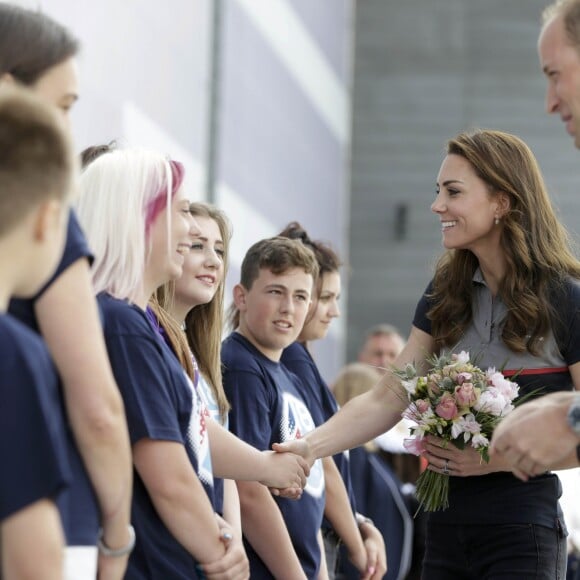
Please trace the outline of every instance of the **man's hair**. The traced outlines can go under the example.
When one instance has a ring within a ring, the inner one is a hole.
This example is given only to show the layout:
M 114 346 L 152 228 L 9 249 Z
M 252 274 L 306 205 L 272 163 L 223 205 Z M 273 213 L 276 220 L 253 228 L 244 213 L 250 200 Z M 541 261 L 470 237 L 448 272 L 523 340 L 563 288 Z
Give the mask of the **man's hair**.
M 250 290 L 254 282 L 259 276 L 260 270 L 266 269 L 277 275 L 282 275 L 291 269 L 297 268 L 302 269 L 306 273 L 312 275 L 314 281 L 317 277 L 319 269 L 317 260 L 313 252 L 299 240 L 279 236 L 259 241 L 249 248 L 245 256 L 241 268 L 240 283 L 246 290 Z M 233 303 L 228 314 L 229 325 L 233 330 L 239 326 L 239 312 Z
M 25 85 L 32 85 L 46 72 L 51 68 L 58 65 L 77 54 L 79 47 L 77 39 L 63 26 L 43 13 L 0 1 L 0 75 L 7 73 L 11 74 L 16 80 Z
M 550 5 L 546 7 L 542 13 L 542 23 L 545 25 L 554 18 L 561 15 L 566 35 L 571 45 L 580 50 L 580 0 L 557 0 Z
M 261 269 L 266 269 L 277 275 L 281 275 L 291 269 L 299 268 L 316 278 L 318 274 L 318 263 L 312 251 L 299 240 L 295 240 L 279 236 L 262 240 L 254 244 L 247 252 L 242 263 L 240 283 L 249 291 L 258 277 Z
M 398 336 L 404 341 L 403 337 L 399 331 L 394 325 L 386 323 L 381 323 L 383 324 L 378 324 L 370 328 L 366 333 L 365 338 L 365 343 L 370 337 L 381 336 Z
M 53 108 L 44 103 L 27 90 L 14 87 L 3 87 L 0 91 L 0 235 L 3 235 L 16 225 L 37 205 L 49 199 L 66 199 L 71 193 L 76 175 L 76 162 L 68 134 L 61 119 Z

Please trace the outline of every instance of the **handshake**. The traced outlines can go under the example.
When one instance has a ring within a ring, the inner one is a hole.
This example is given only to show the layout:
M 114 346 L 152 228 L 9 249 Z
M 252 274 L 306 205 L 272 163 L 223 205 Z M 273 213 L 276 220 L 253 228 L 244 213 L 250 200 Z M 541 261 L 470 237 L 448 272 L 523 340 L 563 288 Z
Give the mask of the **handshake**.
M 263 451 L 264 465 L 264 477 L 259 479 L 260 483 L 268 487 L 273 495 L 290 499 L 299 499 L 306 484 L 314 459 L 311 455 L 307 439 L 297 439 L 281 443 L 275 443 L 272 451 Z

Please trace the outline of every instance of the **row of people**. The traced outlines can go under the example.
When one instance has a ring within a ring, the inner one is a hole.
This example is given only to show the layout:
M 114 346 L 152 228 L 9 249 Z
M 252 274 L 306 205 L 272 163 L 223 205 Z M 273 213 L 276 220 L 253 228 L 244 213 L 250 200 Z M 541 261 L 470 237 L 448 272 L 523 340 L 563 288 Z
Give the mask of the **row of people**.
M 301 491 L 309 468 L 295 455 L 259 454 L 211 420 L 199 396 L 199 374 L 191 360 L 193 382 L 187 380 L 174 354 L 180 354 L 170 335 L 173 318 L 162 322 L 169 307 L 148 302 L 157 289 L 180 276 L 194 238 L 202 231 L 190 215 L 189 199 L 181 187 L 182 166 L 159 155 L 106 150 L 83 171 L 78 210 L 96 260 L 92 271 L 106 334 L 100 333 L 98 312 L 88 280 L 91 255 L 73 215 L 62 220 L 75 172 L 65 130 L 50 110 L 16 90 L 4 100 L 6 149 L 14 152 L 3 157 L 6 200 L 23 199 L 21 213 L 6 212 L 6 297 L 21 296 L 25 301 L 12 303 L 10 311 L 43 334 L 62 381 L 62 394 L 50 386 L 50 368 L 28 381 L 34 403 L 26 401 L 23 409 L 37 408 L 39 427 L 44 423 L 60 397 L 66 407 L 67 429 L 42 438 L 51 451 L 38 456 L 61 455 L 67 441 L 66 460 L 52 462 L 57 482 L 48 494 L 28 497 L 24 487 L 6 484 L 6 498 L 17 496 L 2 517 L 3 567 L 8 578 L 18 566 L 32 567 L 39 562 L 24 557 L 21 515 L 33 513 L 20 509 L 41 500 L 43 516 L 56 513 L 50 498 L 59 496 L 61 518 L 70 547 L 67 560 L 73 566 L 95 568 L 98 543 L 102 577 L 121 577 L 136 536 L 129 522 L 130 497 L 133 492 L 131 519 L 139 532 L 127 577 L 192 576 L 201 562 L 207 575 L 233 570 L 242 577 L 247 575 L 247 562 L 233 526 L 214 518 L 212 472 L 239 480 L 262 481 L 282 494 L 315 498 L 326 470 L 318 463 L 303 495 Z M 440 191 L 432 209 L 441 217 L 446 254 L 417 312 L 411 336 L 397 365 L 461 343 L 462 348 L 483 347 L 492 365 L 507 356 L 530 370 L 541 370 L 542 382 L 556 392 L 576 383 L 576 285 L 580 271 L 554 214 L 532 154 L 518 138 L 497 132 L 481 131 L 452 139 L 438 179 Z M 233 299 L 239 312 L 239 328 L 222 346 L 227 397 L 237 403 L 230 416 L 232 430 L 263 445 L 269 431 L 251 423 L 266 420 L 259 412 L 271 407 L 283 422 L 268 426 L 281 442 L 315 425 L 292 374 L 285 390 L 271 380 L 271 393 L 263 387 L 270 373 L 287 373 L 279 358 L 301 335 L 319 264 L 306 243 L 276 240 L 260 242 L 248 252 Z M 524 533 L 513 533 L 513 525 L 532 526 L 545 556 L 543 574 L 562 573 L 562 528 L 557 505 L 557 486 L 552 475 L 540 475 L 522 486 L 504 473 L 514 467 L 524 478 L 547 466 L 577 464 L 574 446 L 550 461 L 510 460 L 507 433 L 516 420 L 510 417 L 499 434 L 494 460 L 484 467 L 466 452 L 447 448 L 434 439 L 425 454 L 432 471 L 453 470 L 450 511 L 430 519 L 425 574 L 429 579 L 459 574 L 453 554 L 446 555 L 443 546 L 459 523 L 464 534 L 490 532 L 490 539 L 509 549 L 497 550 L 491 563 L 483 552 L 465 553 L 465 567 L 485 574 L 492 568 L 511 574 L 541 574 L 531 570 Z M 387 374 L 381 385 L 349 404 L 333 419 L 298 442 L 276 446 L 278 451 L 295 451 L 309 461 L 362 442 L 391 426 L 401 411 L 400 386 Z M 7 84 L 19 80 L 45 99 L 67 110 L 77 96 L 61 80 L 74 70 L 70 54 L 28 77 L 16 66 L 7 67 L 2 78 Z M 512 530 L 508 540 L 499 537 L 497 516 L 474 509 L 473 493 L 500 496 L 505 505 L 500 522 Z M 51 128 L 53 141 L 44 150 L 61 150 L 61 159 L 40 159 L 24 122 Z M 273 505 L 262 484 L 239 484 L 241 506 Z M 29 342 L 43 360 L 43 343 L 18 324 L 7 340 L 19 354 Z M 256 551 L 255 563 L 265 563 L 263 520 L 259 512 L 245 547 Z M 322 560 L 319 536 L 305 548 L 317 571 Z M 58 525 L 54 525 L 49 570 L 58 570 Z M 477 285 L 479 321 L 474 320 L 473 292 L 458 293 L 465 283 Z M 56 274 L 48 279 L 60 253 L 65 221 L 68 225 L 66 250 Z M 230 367 L 248 379 L 255 396 L 244 398 L 241 377 L 228 374 Z M 552 312 L 536 305 L 556 301 L 567 313 Z M 539 380 L 532 371 L 521 384 L 531 390 Z M 45 186 L 38 176 L 55 174 L 62 171 L 56 182 Z M 562 26 L 562 14 L 555 13 L 544 28 Z M 44 261 L 27 261 L 39 244 Z M 6 404 L 6 427 L 14 429 L 10 407 Z M 380 567 L 364 563 L 367 575 L 375 575 Z M 262 250 L 272 246 L 271 262 L 263 261 Z M 493 297 L 491 311 L 482 310 L 487 294 Z M 300 514 L 297 503 L 288 503 L 288 514 Z M 481 335 L 477 326 L 487 320 L 490 331 Z M 6 380 L 6 400 L 17 399 Z M 35 279 L 22 265 L 36 264 Z M 288 533 L 290 515 L 282 527 L 271 528 Z M 533 509 L 522 505 L 534 495 Z M 275 495 L 279 507 L 290 501 Z M 131 455 L 135 468 L 133 485 L 130 467 Z M 116 227 L 105 227 L 114 214 Z M 23 373 L 31 362 L 17 365 Z M 286 248 L 276 256 L 275 245 Z

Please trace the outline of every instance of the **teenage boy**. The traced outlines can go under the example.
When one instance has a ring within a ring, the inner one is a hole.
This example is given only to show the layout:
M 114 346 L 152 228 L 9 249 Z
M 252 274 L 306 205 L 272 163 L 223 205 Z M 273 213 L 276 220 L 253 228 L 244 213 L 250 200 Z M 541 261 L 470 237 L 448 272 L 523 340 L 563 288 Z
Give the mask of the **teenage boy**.
M 69 478 L 63 416 L 56 376 L 48 352 L 39 336 L 6 312 L 11 296 L 29 297 L 35 294 L 55 270 L 64 246 L 69 197 L 74 179 L 74 156 L 65 131 L 55 113 L 23 90 L 3 88 L 0 92 L 0 272 L 0 402 L 0 462 L 2 469 L 0 480 L 0 577 L 62 579 L 64 539 L 59 514 L 54 502 Z
M 248 251 L 241 266 L 241 282 L 234 287 L 234 303 L 236 310 L 232 326 L 237 329 L 223 342 L 222 353 L 224 388 L 231 404 L 230 428 L 236 435 L 260 450 L 270 449 L 274 442 L 299 438 L 315 426 L 301 393 L 303 388 L 298 379 L 280 363 L 282 351 L 296 340 L 303 326 L 311 300 L 311 294 L 318 267 L 314 254 L 299 241 L 278 237 L 257 242 Z M 254 482 L 238 482 L 242 517 L 242 526 L 252 579 L 276 578 L 280 579 L 317 578 L 321 563 L 319 535 L 325 503 L 324 478 L 321 463 L 317 461 L 313 466 L 302 496 L 298 501 L 272 496 L 266 487 Z

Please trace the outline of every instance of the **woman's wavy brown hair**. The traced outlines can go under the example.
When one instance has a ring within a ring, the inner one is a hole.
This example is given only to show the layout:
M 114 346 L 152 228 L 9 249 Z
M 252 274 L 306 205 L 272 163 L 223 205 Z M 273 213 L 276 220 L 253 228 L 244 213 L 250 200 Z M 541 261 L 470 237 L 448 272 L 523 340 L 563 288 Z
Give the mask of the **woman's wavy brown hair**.
M 461 156 L 468 161 L 478 177 L 486 183 L 491 199 L 502 192 L 509 197 L 509 209 L 502 219 L 501 241 L 506 260 L 506 271 L 498 292 L 508 310 L 502 333 L 503 342 L 514 352 L 528 351 L 536 356 L 539 352 L 542 338 L 551 330 L 558 319 L 549 294 L 559 287 L 567 277 L 580 278 L 580 263 L 572 253 L 569 235 L 557 218 L 536 160 L 530 149 L 521 139 L 503 132 L 484 130 L 460 134 L 447 143 L 447 154 Z M 433 336 L 439 346 L 451 347 L 456 344 L 472 320 L 472 277 L 478 266 L 478 259 L 470 250 L 449 250 L 441 257 L 436 267 L 431 298 L 435 304 L 428 313 L 432 321 Z

